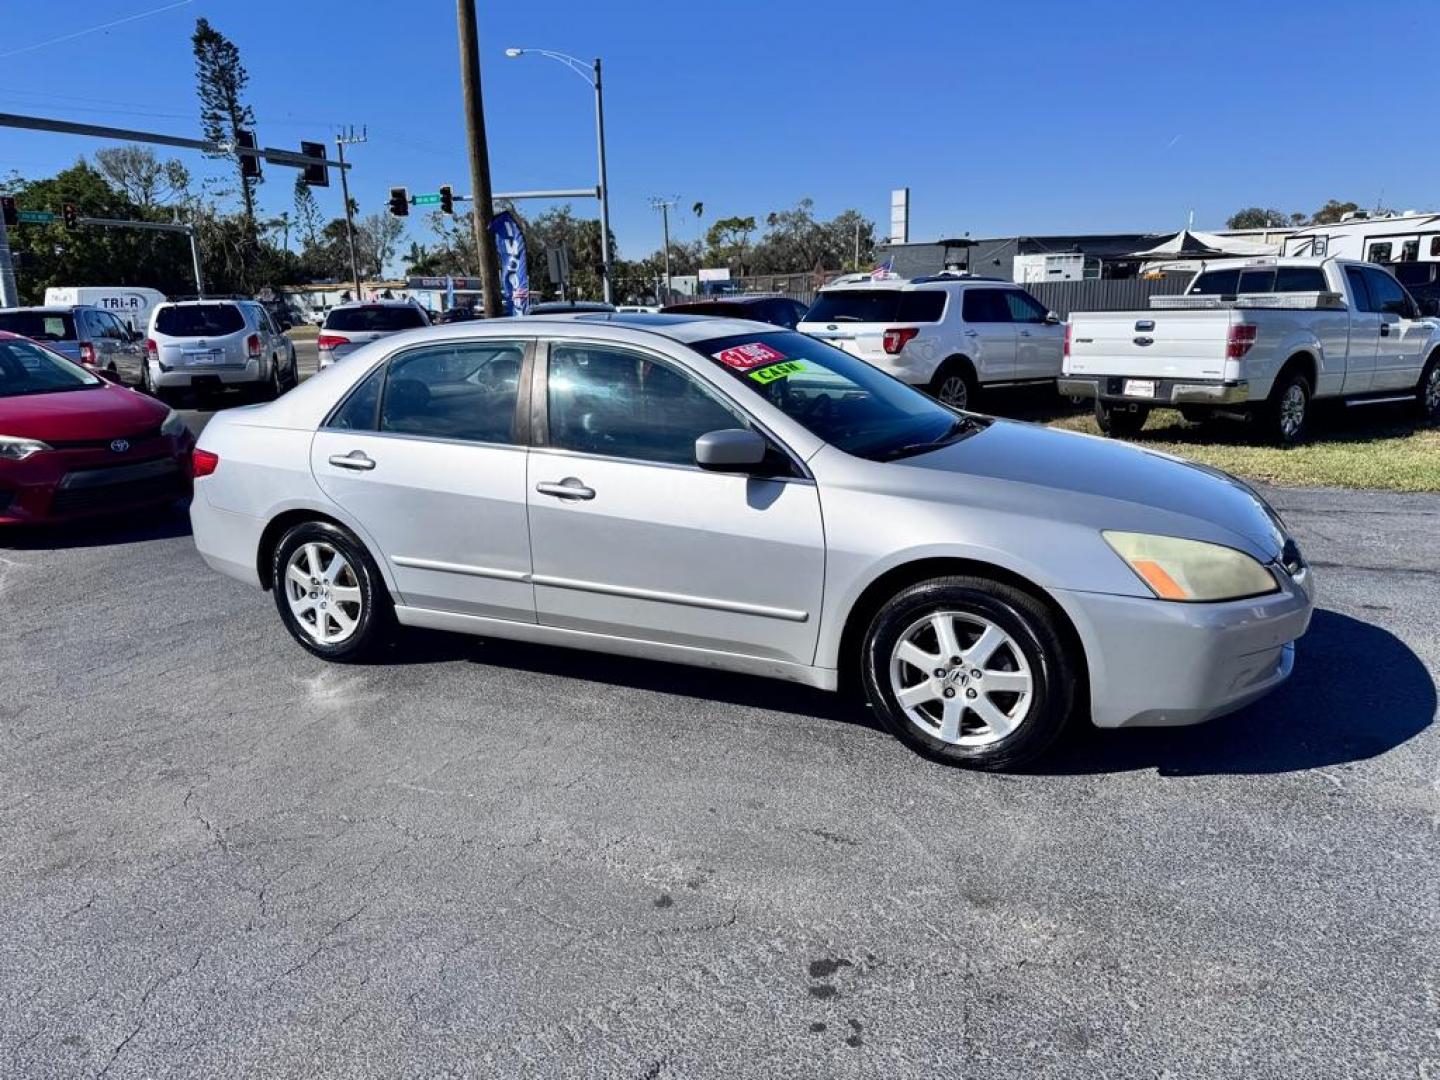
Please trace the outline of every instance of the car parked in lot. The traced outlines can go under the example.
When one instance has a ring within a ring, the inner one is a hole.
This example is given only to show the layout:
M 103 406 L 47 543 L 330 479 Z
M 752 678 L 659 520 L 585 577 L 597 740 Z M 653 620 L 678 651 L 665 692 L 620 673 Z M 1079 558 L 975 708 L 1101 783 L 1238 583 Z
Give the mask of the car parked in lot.
M 418 303 L 410 300 L 375 300 L 341 304 L 331 309 L 326 316 L 317 339 L 318 367 L 323 370 L 358 348 L 389 335 L 430 325 L 431 321 L 426 312 Z
M 1043 751 L 1075 712 L 1103 727 L 1190 724 L 1243 706 L 1286 679 L 1312 610 L 1312 576 L 1278 517 L 1251 489 L 1225 475 L 1122 443 L 952 411 L 861 360 L 808 336 L 753 322 L 670 315 L 610 315 L 486 321 L 388 338 L 267 406 L 217 414 L 200 435 L 191 517 L 197 549 L 211 567 L 272 592 L 283 625 L 312 654 L 342 662 L 374 653 L 396 623 L 745 671 L 834 690 L 855 680 L 893 733 L 924 753 L 977 767 L 1011 767 Z
M 662 309 L 664 313 L 688 314 L 745 319 L 769 323 L 793 330 L 805 317 L 809 306 L 784 296 L 734 296 L 730 297 L 689 301 L 668 305 Z
M 1282 446 L 1305 437 L 1313 400 L 1331 399 L 1353 405 L 1411 402 L 1430 420 L 1440 419 L 1440 321 L 1427 317 L 1394 276 L 1377 265 L 1333 258 L 1270 258 L 1213 262 L 1197 274 L 1182 297 L 1152 297 L 1150 311 L 1076 312 L 1068 324 L 1062 393 L 1095 400 L 1097 422 L 1108 435 L 1129 436 L 1139 432 L 1153 407 L 1178 407 L 1189 420 L 1202 420 L 1216 412 L 1233 412 L 1251 417 Z
M 35 340 L 89 369 L 104 371 L 123 380 L 139 384 L 144 353 L 142 336 L 133 332 L 114 314 L 99 308 L 82 305 L 47 305 L 43 306 L 0 309 L 0 329 Z
M 193 438 L 179 414 L 152 399 L 100 377 L 58 353 L 22 337 L 0 331 L 0 526 L 58 521 L 175 502 L 190 494 L 189 462 Z
M 298 366 L 293 343 L 283 335 L 259 301 L 210 299 L 163 303 L 153 311 L 145 344 L 146 361 L 142 369 L 142 389 L 161 398 L 180 388 L 214 392 L 228 387 L 254 390 L 271 399 L 298 383 Z
M 1063 332 L 1059 319 L 1018 285 L 1002 280 L 950 272 L 913 279 L 873 279 L 868 275 L 853 275 L 823 289 L 797 329 L 833 344 L 913 386 L 922 387 L 944 404 L 963 409 L 971 406 L 982 389 L 1004 386 L 1053 383 L 1061 371 Z

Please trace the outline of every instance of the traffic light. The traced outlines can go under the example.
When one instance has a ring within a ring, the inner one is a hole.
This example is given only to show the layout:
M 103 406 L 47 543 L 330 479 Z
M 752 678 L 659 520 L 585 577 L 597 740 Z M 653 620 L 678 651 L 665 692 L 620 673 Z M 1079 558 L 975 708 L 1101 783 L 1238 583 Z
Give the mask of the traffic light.
M 454 201 L 453 190 L 450 185 L 441 185 L 439 189 L 440 205 L 441 212 L 448 215 L 453 214 L 454 210 Z
M 62 220 L 65 227 L 73 229 L 78 225 L 78 216 L 75 204 L 69 202 L 62 204 Z
M 247 179 L 258 179 L 262 177 L 261 158 L 257 155 L 241 153 L 240 158 L 242 176 Z M 236 129 L 236 142 L 238 147 L 254 150 L 258 146 L 255 133 L 249 130 Z
M 18 225 L 18 208 L 14 196 L 0 196 L 0 212 L 3 212 L 3 219 L 5 227 L 14 227 Z
M 321 164 L 304 166 L 303 173 L 304 182 L 310 187 L 328 187 L 328 166 Z M 300 152 L 307 156 L 325 158 L 327 149 L 324 143 L 302 141 L 300 145 Z
M 393 215 L 399 217 L 409 216 L 409 201 L 408 190 L 404 187 L 392 187 L 390 191 L 389 204 L 389 212 Z

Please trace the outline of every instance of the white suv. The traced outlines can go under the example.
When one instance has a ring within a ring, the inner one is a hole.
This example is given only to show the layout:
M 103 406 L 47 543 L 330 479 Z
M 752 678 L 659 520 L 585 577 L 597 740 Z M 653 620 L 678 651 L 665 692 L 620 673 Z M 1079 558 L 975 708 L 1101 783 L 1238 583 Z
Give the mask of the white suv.
M 1023 289 L 1007 280 L 948 273 L 912 279 L 873 279 L 864 274 L 845 278 L 822 290 L 797 329 L 840 348 L 910 384 L 925 389 L 945 404 L 962 409 L 972 406 L 978 391 L 985 387 L 1053 382 L 1061 373 L 1064 334 L 1060 320 Z
M 253 300 L 207 299 L 194 301 L 162 303 L 153 309 L 145 342 L 146 357 L 142 369 L 143 391 L 159 398 L 174 390 L 192 388 L 198 391 L 213 391 L 228 387 L 247 388 L 271 400 L 299 382 L 294 344 L 283 335 L 263 306 Z

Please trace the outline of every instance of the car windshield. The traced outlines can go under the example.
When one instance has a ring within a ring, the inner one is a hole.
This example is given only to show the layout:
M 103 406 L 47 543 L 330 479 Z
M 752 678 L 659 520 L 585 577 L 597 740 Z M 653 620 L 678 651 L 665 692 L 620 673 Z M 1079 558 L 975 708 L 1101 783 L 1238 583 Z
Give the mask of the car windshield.
M 808 322 L 914 323 L 939 321 L 943 313 L 946 293 L 938 289 L 907 290 L 893 289 L 841 289 L 820 293 L 803 319 Z
M 69 313 L 30 311 L 0 311 L 0 330 L 21 335 L 36 341 L 47 342 L 66 340 L 74 340 L 76 336 L 73 316 Z
M 29 342 L 12 339 L 0 340 L 0 397 L 7 397 L 93 388 L 102 385 L 102 381 L 59 355 Z
M 409 306 L 368 305 L 359 307 L 333 309 L 326 318 L 325 329 L 346 332 L 395 332 L 422 327 L 426 324 L 419 309 Z
M 171 337 L 217 337 L 237 332 L 245 329 L 245 320 L 238 307 L 232 304 L 189 304 L 178 306 L 159 307 L 155 317 L 155 332 Z
M 691 346 L 822 440 L 848 453 L 873 460 L 891 460 L 931 450 L 985 427 L 986 421 L 953 412 L 927 396 L 858 359 L 809 336 L 794 332 L 781 331 L 711 339 Z

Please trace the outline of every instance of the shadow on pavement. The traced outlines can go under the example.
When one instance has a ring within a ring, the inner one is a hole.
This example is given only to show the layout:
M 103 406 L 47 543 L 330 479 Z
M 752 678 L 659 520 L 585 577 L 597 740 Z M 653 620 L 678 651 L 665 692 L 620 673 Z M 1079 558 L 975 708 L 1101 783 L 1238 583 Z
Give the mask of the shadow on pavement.
M 1434 722 L 1437 701 L 1436 686 L 1424 663 L 1401 640 L 1382 628 L 1333 611 L 1319 609 L 1300 645 L 1293 677 L 1273 694 L 1238 712 L 1194 727 L 1172 729 L 1076 730 L 1030 771 L 1055 775 L 1117 772 L 1153 768 L 1162 775 L 1261 774 L 1308 770 L 1372 758 L 1403 744 Z
M 55 550 L 127 544 L 189 536 L 191 528 L 186 505 L 143 508 L 121 516 L 94 518 L 50 525 L 8 527 L 0 532 L 0 550 Z

